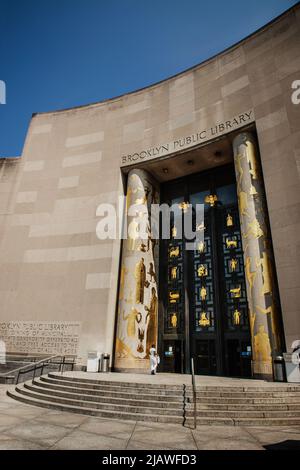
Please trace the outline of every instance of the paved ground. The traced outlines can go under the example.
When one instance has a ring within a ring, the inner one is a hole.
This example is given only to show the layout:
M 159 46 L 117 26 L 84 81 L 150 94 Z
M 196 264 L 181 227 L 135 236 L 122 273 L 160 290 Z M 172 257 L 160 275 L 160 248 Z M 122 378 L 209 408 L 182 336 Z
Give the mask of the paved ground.
M 173 425 L 127 421 L 112 420 L 44 409 L 19 403 L 6 395 L 7 386 L 0 384 L 0 450 L 45 449 L 74 449 L 135 450 L 189 450 L 219 449 L 228 450 L 263 450 L 266 445 L 282 443 L 300 444 L 300 426 L 292 427 L 242 427 L 220 426 L 200 426 L 195 430 L 177 425 Z
M 159 373 L 155 375 L 140 373 L 122 373 L 118 372 L 102 373 L 90 373 L 79 371 L 66 371 L 62 375 L 86 379 L 106 381 L 137 383 L 163 384 L 176 385 L 183 385 L 181 384 L 191 385 L 192 378 L 190 374 Z M 220 377 L 213 376 L 195 375 L 195 381 L 197 386 L 221 386 L 225 387 L 229 386 L 252 387 L 276 387 L 289 386 L 293 387 L 298 386 L 300 391 L 300 384 L 294 383 L 270 382 L 263 380 L 248 379 L 242 378 Z

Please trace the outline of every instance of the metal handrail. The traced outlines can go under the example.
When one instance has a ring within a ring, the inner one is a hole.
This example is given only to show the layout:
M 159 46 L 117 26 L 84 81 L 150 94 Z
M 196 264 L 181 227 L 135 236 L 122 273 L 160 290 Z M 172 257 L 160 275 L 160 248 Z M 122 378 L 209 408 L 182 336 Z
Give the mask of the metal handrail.
M 193 395 L 194 411 L 194 426 L 195 430 L 197 426 L 197 413 L 196 394 L 195 378 L 194 369 L 194 360 L 195 359 L 191 358 L 191 366 L 192 384 Z
M 72 365 L 72 371 L 75 363 L 75 355 L 53 355 L 44 358 L 39 361 L 32 364 L 28 364 L 17 368 L 0 375 L 0 377 L 10 380 L 17 375 L 16 384 L 18 384 L 21 373 L 22 374 L 33 372 L 33 381 L 35 378 L 37 369 L 42 369 L 41 376 L 43 373 L 44 367 L 48 364 L 59 365 L 61 373 L 63 373 L 64 366 L 67 364 Z M 66 358 L 72 358 L 71 362 L 67 361 L 66 362 Z M 59 362 L 54 360 L 60 358 Z M 13 377 L 12 374 L 16 374 Z

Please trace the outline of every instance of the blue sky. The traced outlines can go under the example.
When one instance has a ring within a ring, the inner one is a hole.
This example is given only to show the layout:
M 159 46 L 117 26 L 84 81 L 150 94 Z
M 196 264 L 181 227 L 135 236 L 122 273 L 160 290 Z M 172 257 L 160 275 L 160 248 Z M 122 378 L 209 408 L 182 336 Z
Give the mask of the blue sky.
M 5 81 L 7 89 L 7 105 L 0 105 L 0 156 L 15 156 L 21 154 L 25 136 L 32 113 L 59 109 L 99 101 L 141 88 L 175 74 L 204 60 L 237 42 L 280 14 L 297 2 L 286 0 L 226 0 L 203 1 L 199 0 L 0 0 L 0 80 Z

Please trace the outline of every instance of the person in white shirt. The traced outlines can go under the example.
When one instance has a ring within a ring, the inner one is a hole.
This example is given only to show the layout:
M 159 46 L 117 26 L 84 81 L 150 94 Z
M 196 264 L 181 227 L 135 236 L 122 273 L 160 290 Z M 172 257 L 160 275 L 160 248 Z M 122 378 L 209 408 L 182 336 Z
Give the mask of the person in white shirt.
M 159 357 L 157 354 L 157 353 L 154 343 L 149 350 L 150 366 L 151 374 L 154 375 L 156 374 L 156 370 L 159 362 Z

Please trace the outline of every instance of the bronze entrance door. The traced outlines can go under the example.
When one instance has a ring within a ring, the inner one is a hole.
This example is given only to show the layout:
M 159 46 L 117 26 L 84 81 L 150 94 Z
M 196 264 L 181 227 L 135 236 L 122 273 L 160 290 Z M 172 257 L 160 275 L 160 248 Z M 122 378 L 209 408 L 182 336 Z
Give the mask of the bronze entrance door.
M 233 166 L 227 165 L 217 169 L 166 183 L 161 187 L 161 202 L 169 205 L 178 204 L 183 212 L 188 205 L 194 208 L 196 204 L 204 204 L 204 220 L 196 227 L 195 219 L 193 229 L 204 230 L 204 242 L 199 244 L 195 250 L 186 250 L 187 241 L 184 237 L 176 239 L 176 217 L 171 212 L 170 239 L 160 241 L 160 297 L 159 346 L 163 371 L 190 373 L 190 357 L 194 358 L 195 370 L 197 374 L 251 377 L 251 344 L 248 317 L 242 246 L 237 202 L 235 178 Z

